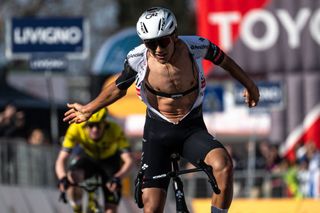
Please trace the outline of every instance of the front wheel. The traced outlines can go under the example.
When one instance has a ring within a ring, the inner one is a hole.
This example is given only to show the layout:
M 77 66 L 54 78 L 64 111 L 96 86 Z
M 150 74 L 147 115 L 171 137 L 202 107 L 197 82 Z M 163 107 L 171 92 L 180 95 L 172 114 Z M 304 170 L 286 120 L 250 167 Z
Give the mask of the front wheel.
M 88 194 L 89 198 L 88 196 L 88 201 L 87 212 L 90 213 L 103 213 L 103 211 L 98 202 L 96 199 L 94 192 Z

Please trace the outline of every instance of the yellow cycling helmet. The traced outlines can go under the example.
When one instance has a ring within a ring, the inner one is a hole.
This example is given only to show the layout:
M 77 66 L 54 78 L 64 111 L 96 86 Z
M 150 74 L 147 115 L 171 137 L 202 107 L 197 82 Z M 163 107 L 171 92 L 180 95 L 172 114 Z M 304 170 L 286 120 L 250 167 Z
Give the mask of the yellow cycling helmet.
M 103 121 L 104 121 L 108 114 L 108 110 L 106 108 L 102 108 L 102 109 L 92 115 L 87 122 L 92 123 L 99 123 Z

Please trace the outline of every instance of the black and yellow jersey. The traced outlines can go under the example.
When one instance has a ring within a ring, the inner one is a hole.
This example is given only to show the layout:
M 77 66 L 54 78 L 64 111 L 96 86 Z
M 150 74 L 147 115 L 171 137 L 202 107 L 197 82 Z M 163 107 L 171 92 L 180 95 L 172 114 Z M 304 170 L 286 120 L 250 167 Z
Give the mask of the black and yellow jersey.
M 62 146 L 65 151 L 70 152 L 78 143 L 83 150 L 84 150 L 86 154 L 95 159 L 104 159 L 114 155 L 118 152 L 130 151 L 130 145 L 122 130 L 120 126 L 114 122 L 110 121 L 106 121 L 106 124 L 104 132 L 101 138 L 97 141 L 92 140 L 89 136 L 86 130 L 85 123 L 77 124 L 71 124 L 68 129 L 65 136 Z

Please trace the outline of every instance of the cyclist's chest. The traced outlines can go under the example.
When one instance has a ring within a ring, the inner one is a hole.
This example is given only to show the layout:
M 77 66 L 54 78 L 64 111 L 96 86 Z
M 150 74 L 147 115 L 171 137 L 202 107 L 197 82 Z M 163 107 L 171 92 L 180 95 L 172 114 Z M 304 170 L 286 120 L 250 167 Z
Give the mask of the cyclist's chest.
M 185 57 L 178 58 L 174 63 L 169 63 L 163 64 L 157 63 L 154 59 L 150 59 L 148 63 L 148 67 L 145 79 L 155 90 L 170 93 L 172 93 L 184 91 L 197 84 L 197 71 L 192 62 L 189 56 Z
M 115 153 L 116 152 L 118 147 L 117 143 L 115 143 L 116 139 L 113 137 L 109 135 L 107 136 L 102 136 L 102 138 L 100 140 L 96 141 L 93 140 L 88 137 L 88 135 L 84 134 L 82 135 L 81 136 L 81 145 L 84 149 L 86 152 L 90 152 L 92 154 L 100 156 L 103 155 L 103 156 L 107 155 L 111 155 Z

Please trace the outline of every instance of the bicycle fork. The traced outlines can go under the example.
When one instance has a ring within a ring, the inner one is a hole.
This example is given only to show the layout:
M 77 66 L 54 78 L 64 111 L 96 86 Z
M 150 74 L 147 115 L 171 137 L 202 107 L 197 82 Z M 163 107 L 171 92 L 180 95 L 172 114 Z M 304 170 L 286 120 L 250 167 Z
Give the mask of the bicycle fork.
M 181 179 L 179 176 L 175 176 L 173 177 L 172 177 L 174 193 L 176 201 L 176 212 L 179 213 L 189 213 L 186 203 L 185 198 L 183 187 L 183 184 Z M 176 175 L 179 170 L 178 162 L 176 158 L 172 160 L 172 162 L 173 171 Z
M 95 192 L 89 192 L 88 195 L 88 212 L 95 213 L 101 213 L 100 209 L 98 207 L 98 201 L 96 200 L 96 196 Z

